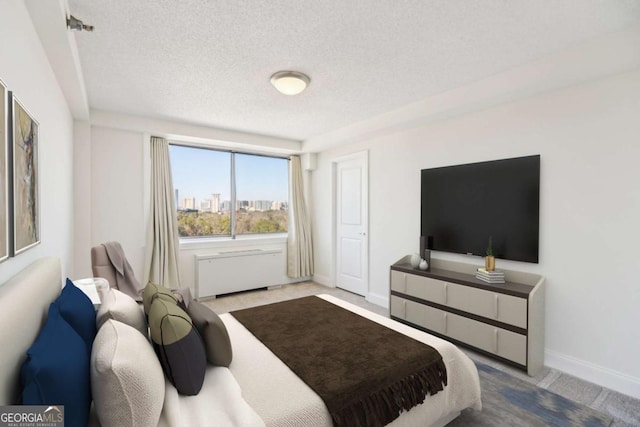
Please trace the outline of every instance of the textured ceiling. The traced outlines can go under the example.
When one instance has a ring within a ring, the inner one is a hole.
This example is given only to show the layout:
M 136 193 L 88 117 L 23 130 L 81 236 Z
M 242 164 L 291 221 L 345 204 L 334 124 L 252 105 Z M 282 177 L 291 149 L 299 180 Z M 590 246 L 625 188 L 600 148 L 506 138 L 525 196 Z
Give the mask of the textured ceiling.
M 287 0 L 69 0 L 70 13 L 96 28 L 93 33 L 75 33 L 91 108 L 300 140 L 304 140 L 447 91 L 640 22 L 640 0 L 489 0 L 477 1 L 427 0 Z M 312 83 L 303 94 L 291 97 L 278 94 L 268 82 L 274 71 L 291 69 L 309 74 Z

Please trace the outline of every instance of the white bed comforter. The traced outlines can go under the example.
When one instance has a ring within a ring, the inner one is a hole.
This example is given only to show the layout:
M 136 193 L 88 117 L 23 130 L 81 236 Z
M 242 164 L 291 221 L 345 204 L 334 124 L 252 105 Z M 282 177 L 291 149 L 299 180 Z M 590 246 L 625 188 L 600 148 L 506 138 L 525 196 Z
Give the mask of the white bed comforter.
M 230 369 L 241 388 L 243 397 L 269 427 L 331 427 L 332 423 L 330 415 L 322 400 L 282 362 L 233 317 L 229 313 L 221 316 L 227 328 L 232 342 L 234 357 Z M 448 384 L 445 388 L 434 396 L 427 396 L 424 403 L 404 413 L 390 425 L 408 427 L 423 427 L 432 425 L 446 416 L 469 407 L 481 409 L 480 388 L 477 370 L 472 361 L 453 344 L 415 329 L 328 295 L 320 295 L 324 299 L 431 346 L 441 354 L 447 368 Z
M 264 422 L 242 397 L 241 389 L 228 368 L 208 365 L 203 386 L 201 392 L 195 396 L 187 396 L 179 395 L 175 387 L 167 380 L 165 386 L 165 395 L 163 408 L 158 426 L 165 427 L 193 426 L 240 427 L 240 426 L 255 427 L 265 426 Z
M 333 427 L 331 417 L 321 398 L 301 380 L 281 361 L 230 314 L 222 314 L 221 318 L 227 327 L 233 347 L 233 361 L 229 368 L 208 366 L 203 387 L 198 396 L 181 396 L 170 382 L 166 381 L 164 405 L 159 424 L 163 427 L 194 426 L 239 427 Z M 477 370 L 472 361 L 453 344 L 415 329 L 328 295 L 319 295 L 324 299 L 431 346 L 441 354 L 447 368 L 448 385 L 434 396 L 427 396 L 424 403 L 404 413 L 389 426 L 395 427 L 423 427 L 433 425 L 467 407 L 481 409 L 480 388 Z

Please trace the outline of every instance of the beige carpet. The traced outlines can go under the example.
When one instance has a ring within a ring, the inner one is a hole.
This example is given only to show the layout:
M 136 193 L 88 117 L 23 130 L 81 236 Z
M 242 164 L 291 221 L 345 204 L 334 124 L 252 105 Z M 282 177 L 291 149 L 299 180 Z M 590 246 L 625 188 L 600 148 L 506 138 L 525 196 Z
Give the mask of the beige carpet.
M 388 309 L 368 302 L 361 296 L 353 294 L 337 288 L 331 288 L 312 282 L 301 282 L 296 284 L 284 285 L 280 288 L 245 292 L 233 294 L 215 299 L 204 300 L 203 303 L 210 307 L 219 314 L 250 307 L 258 306 L 311 295 L 324 294 L 329 294 L 382 315 L 388 316 Z

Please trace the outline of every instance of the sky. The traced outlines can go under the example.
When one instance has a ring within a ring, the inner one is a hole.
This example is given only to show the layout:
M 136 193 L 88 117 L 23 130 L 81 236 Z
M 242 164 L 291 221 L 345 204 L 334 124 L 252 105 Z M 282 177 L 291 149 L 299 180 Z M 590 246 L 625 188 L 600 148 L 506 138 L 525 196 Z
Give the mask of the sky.
M 170 145 L 170 158 L 173 175 L 173 185 L 179 192 L 179 199 L 192 196 L 196 198 L 196 207 L 205 199 L 210 198 L 212 193 L 221 193 L 221 201 L 230 200 L 230 153 L 198 148 Z M 288 200 L 288 160 L 284 159 L 241 154 L 236 154 L 235 158 L 236 166 L 236 186 L 237 200 L 260 200 L 283 201 Z

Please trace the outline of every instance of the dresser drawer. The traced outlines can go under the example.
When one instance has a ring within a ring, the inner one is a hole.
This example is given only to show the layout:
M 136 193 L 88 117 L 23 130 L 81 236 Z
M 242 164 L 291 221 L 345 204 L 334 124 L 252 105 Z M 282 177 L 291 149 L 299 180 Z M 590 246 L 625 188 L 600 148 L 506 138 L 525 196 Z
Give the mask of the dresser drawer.
M 445 304 L 446 296 L 446 282 L 422 276 L 414 275 L 406 275 L 406 294 L 428 301 L 434 302 L 440 304 Z
M 468 344 L 485 351 L 493 353 L 496 351 L 494 339 L 494 327 L 480 322 L 450 313 L 447 313 L 446 320 L 446 330 L 445 334 L 450 337 Z
M 407 301 L 403 299 L 393 295 L 391 295 L 390 302 L 390 315 L 398 318 L 405 319 L 406 317 L 406 303 Z
M 461 285 L 448 283 L 446 287 L 446 305 L 466 312 L 512 325 L 522 328 L 527 328 L 527 301 L 526 299 Z
M 443 334 L 445 333 L 445 320 L 446 314 L 444 311 L 417 303 L 413 301 L 406 301 L 406 320 L 412 323 L 435 332 Z
M 392 270 L 391 273 L 391 290 L 398 292 L 428 301 L 444 304 L 446 297 L 446 282 L 426 277 Z
M 526 359 L 527 343 L 526 336 L 510 331 L 499 328 L 451 313 L 447 313 L 446 318 L 446 335 L 454 339 L 464 342 L 477 348 L 494 354 L 522 365 L 526 365 Z
M 406 280 L 407 274 L 399 271 L 391 270 L 391 290 L 396 291 L 402 293 L 406 293 Z
M 506 359 L 525 365 L 527 364 L 527 358 L 526 354 L 527 348 L 527 340 L 526 336 L 510 331 L 497 328 L 497 350 L 496 354 Z
M 391 297 L 390 314 L 395 317 L 402 319 L 427 329 L 443 334 L 445 333 L 445 320 L 446 314 L 444 311 L 427 306 L 392 295 Z

